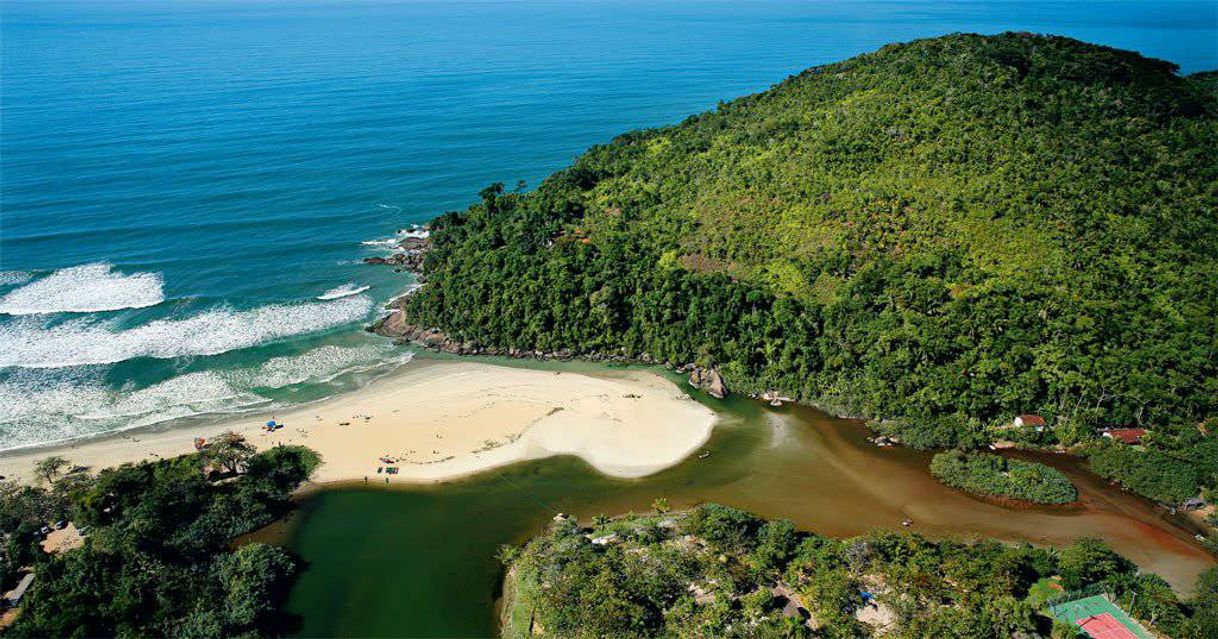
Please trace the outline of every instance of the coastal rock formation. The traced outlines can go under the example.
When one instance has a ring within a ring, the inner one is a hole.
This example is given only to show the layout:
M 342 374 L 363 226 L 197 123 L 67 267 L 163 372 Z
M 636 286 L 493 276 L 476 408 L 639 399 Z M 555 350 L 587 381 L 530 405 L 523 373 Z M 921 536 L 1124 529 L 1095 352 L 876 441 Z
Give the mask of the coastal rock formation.
M 421 272 L 425 251 L 420 250 L 406 253 L 396 253 L 388 257 L 373 256 L 364 258 L 362 263 L 376 265 L 388 265 L 398 267 L 403 270 L 418 274 Z
M 403 341 L 413 343 L 428 349 L 458 354 L 473 354 L 474 346 L 450 338 L 444 333 L 438 329 L 421 327 L 407 323 L 401 310 L 395 308 L 390 314 L 369 328 L 371 332 Z
M 366 264 L 394 266 L 396 271 L 405 271 L 413 274 L 418 282 L 422 282 L 424 278 L 422 272 L 424 259 L 431 247 L 428 230 L 412 230 L 411 234 L 398 241 L 398 247 L 403 250 L 388 257 L 375 256 L 363 258 L 362 262 Z M 432 334 L 408 323 L 404 311 L 406 297 L 419 287 L 415 288 L 390 302 L 387 306 L 389 313 L 365 329 L 382 336 L 429 344 L 424 341 Z M 453 350 L 437 345 L 431 347 L 440 350 Z
M 722 399 L 727 395 L 728 391 L 720 373 L 714 368 L 694 367 L 690 374 L 689 381 L 690 385 L 705 391 L 713 397 Z
M 793 398 L 783 395 L 780 391 L 775 390 L 771 391 L 766 391 L 760 395 L 760 400 L 767 402 L 774 407 L 781 407 L 784 403 L 795 402 Z
M 387 257 L 378 256 L 366 257 L 361 261 L 366 264 L 394 266 L 417 275 L 421 275 L 425 257 L 430 248 L 430 237 L 408 236 L 398 242 L 397 246 L 402 251 Z
M 386 337 L 395 338 L 401 338 L 405 336 L 411 327 L 407 324 L 402 308 L 403 298 L 398 298 L 388 304 L 389 313 L 366 328 L 367 331 Z

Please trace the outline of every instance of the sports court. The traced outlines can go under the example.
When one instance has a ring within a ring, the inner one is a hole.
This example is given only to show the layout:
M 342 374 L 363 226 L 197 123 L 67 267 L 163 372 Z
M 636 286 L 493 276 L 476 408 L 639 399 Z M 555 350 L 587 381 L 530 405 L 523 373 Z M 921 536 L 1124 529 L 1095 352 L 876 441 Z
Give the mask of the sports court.
M 1052 612 L 1057 619 L 1080 626 L 1092 639 L 1152 639 L 1152 636 L 1122 610 L 1101 594 L 1051 606 Z

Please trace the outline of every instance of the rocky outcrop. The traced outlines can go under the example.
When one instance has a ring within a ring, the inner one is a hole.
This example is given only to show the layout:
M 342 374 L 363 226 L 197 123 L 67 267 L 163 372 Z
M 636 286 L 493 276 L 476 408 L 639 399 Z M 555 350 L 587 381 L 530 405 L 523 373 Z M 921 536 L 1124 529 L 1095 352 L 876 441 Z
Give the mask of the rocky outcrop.
M 421 274 L 425 257 L 430 247 L 430 239 L 426 237 L 407 237 L 398 242 L 398 247 L 401 251 L 387 257 L 377 256 L 367 257 L 362 260 L 365 264 L 394 266 L 399 270 L 407 271 L 417 275 Z
M 760 396 L 760 400 L 767 402 L 774 407 L 781 407 L 784 403 L 795 402 L 793 398 L 783 395 L 780 391 L 772 390 L 764 392 Z
M 689 381 L 690 385 L 705 391 L 712 396 L 719 399 L 723 399 L 728 393 L 726 386 L 720 373 L 714 368 L 694 367 L 690 374 Z
M 388 265 L 396 267 L 400 270 L 408 271 L 417 274 L 421 273 L 425 251 L 418 251 L 409 253 L 396 253 L 388 257 L 375 256 L 363 258 L 362 263 L 376 265 Z
M 406 320 L 404 309 L 405 296 L 391 301 L 387 306 L 389 313 L 366 328 L 367 331 L 386 337 L 395 338 L 403 338 L 410 331 L 411 327 Z
M 412 237 L 408 237 L 399 242 L 399 247 L 404 252 L 393 255 L 398 259 L 399 266 L 415 274 L 421 274 L 423 266 L 423 262 L 427 252 L 430 248 L 430 241 L 428 238 Z

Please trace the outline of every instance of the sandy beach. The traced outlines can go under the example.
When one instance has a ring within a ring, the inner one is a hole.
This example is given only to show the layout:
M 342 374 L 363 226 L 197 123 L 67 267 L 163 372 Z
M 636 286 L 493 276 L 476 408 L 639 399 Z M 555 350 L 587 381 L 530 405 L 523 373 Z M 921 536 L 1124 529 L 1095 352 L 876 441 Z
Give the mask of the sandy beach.
M 445 480 L 520 461 L 562 454 L 578 455 L 603 473 L 624 477 L 640 477 L 671 466 L 699 448 L 709 438 L 716 417 L 711 410 L 691 399 L 681 388 L 653 373 L 627 370 L 613 377 L 524 369 L 469 362 L 432 362 L 385 377 L 358 391 L 287 411 L 246 414 L 239 419 L 157 431 L 137 431 L 50 448 L 25 449 L 0 454 L 0 473 L 10 479 L 31 480 L 34 462 L 53 454 L 94 470 L 129 462 L 193 453 L 195 437 L 213 437 L 231 429 L 261 449 L 281 444 L 303 444 L 321 453 L 324 462 L 313 478 L 314 482 L 363 481 L 380 484 Z M 272 418 L 285 425 L 271 434 L 261 425 Z

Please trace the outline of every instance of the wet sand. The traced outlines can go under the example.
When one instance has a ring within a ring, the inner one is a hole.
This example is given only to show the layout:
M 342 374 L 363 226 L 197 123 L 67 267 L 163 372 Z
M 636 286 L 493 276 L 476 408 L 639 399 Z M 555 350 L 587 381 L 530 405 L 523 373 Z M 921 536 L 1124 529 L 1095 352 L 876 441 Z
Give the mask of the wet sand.
M 194 452 L 194 437 L 212 438 L 231 429 L 261 449 L 282 444 L 303 444 L 321 453 L 323 464 L 314 477 L 314 482 L 365 481 L 383 483 L 442 481 L 521 461 L 561 454 L 578 455 L 602 473 L 622 477 L 640 477 L 671 466 L 692 453 L 708 439 L 717 416 L 713 411 L 690 399 L 682 389 L 652 372 L 626 371 L 610 376 L 505 367 L 473 362 L 434 362 L 385 377 L 358 391 L 280 413 L 258 413 L 207 425 L 130 433 L 53 448 L 27 449 L 0 454 L 0 474 L 31 481 L 33 463 L 49 455 L 61 455 L 71 462 L 95 469 Z M 272 418 L 285 426 L 267 433 L 261 425 Z

